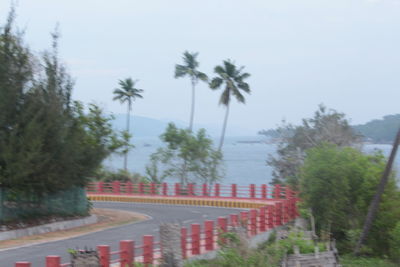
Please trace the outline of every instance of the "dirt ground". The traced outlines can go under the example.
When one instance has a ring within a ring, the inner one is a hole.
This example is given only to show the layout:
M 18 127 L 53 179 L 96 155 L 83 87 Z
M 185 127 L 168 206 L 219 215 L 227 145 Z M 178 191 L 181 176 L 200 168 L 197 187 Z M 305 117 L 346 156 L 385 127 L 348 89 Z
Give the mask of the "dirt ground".
M 53 232 L 51 232 L 44 234 L 21 237 L 22 238 L 0 241 L 0 249 L 22 246 L 35 243 L 44 243 L 44 242 L 60 240 L 69 238 L 110 228 L 121 225 L 144 220 L 148 218 L 144 215 L 140 214 L 131 212 L 107 209 L 100 209 L 96 208 L 92 210 L 92 214 L 98 215 L 98 222 L 94 224 L 87 225 L 75 228 Z

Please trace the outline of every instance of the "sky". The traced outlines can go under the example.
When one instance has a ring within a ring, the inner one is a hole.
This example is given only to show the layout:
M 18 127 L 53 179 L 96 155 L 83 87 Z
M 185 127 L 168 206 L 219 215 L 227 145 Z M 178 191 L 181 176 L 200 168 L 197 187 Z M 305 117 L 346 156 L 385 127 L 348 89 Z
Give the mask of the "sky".
M 61 34 L 60 55 L 76 82 L 73 97 L 86 103 L 94 102 L 100 105 L 108 112 L 117 114 L 126 112 L 126 107 L 112 100 L 112 92 L 118 85 L 118 80 L 130 77 L 139 80 L 137 86 L 144 90 L 144 99 L 137 100 L 133 107 L 133 114 L 158 119 L 188 121 L 190 109 L 190 81 L 186 78 L 174 79 L 174 65 L 182 63 L 182 54 L 185 50 L 199 52 L 200 70 L 214 78 L 213 68 L 229 58 L 251 75 L 248 80 L 252 93 L 246 96 L 246 105 L 232 101 L 228 127 L 240 127 L 248 134 L 277 126 L 283 120 L 297 124 L 303 118 L 310 117 L 321 103 L 346 114 L 353 124 L 359 124 L 389 114 L 400 114 L 400 0 L 198 0 L 115 0 L 111 1 L 95 0 L 16 0 L 17 26 L 25 31 L 25 39 L 33 50 L 39 52 L 50 47 L 50 34 L 58 23 Z M 218 104 L 221 91 L 213 91 L 204 83 L 198 85 L 195 123 L 222 125 L 225 109 Z M 0 0 L 0 23 L 4 23 L 12 1 Z

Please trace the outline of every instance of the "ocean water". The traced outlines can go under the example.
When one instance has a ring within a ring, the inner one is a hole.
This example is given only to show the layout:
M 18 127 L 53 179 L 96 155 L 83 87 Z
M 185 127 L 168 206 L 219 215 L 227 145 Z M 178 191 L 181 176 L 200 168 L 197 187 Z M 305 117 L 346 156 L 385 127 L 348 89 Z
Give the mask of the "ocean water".
M 274 155 L 276 150 L 276 144 L 256 143 L 241 143 L 244 141 L 259 141 L 264 139 L 260 136 L 249 136 L 245 137 L 227 137 L 223 147 L 225 173 L 225 177 L 220 183 L 227 184 L 235 183 L 241 185 L 270 183 L 272 176 L 272 168 L 266 165 L 266 161 L 269 155 Z M 137 138 L 132 141 L 135 147 L 128 155 L 128 169 L 133 172 L 145 174 L 145 167 L 149 160 L 149 156 L 156 151 L 158 147 L 162 146 L 162 142 L 157 138 Z M 123 167 L 123 158 L 120 156 L 113 156 L 105 160 L 104 165 L 108 168 L 116 170 Z M 382 150 L 385 155 L 389 155 L 391 149 L 391 145 L 377 145 L 364 145 L 363 150 L 368 153 L 372 152 L 376 149 Z M 395 169 L 400 170 L 400 156 L 398 156 L 394 165 Z M 214 144 L 218 144 L 218 139 L 214 139 Z M 176 180 L 171 179 L 167 182 L 175 182 Z

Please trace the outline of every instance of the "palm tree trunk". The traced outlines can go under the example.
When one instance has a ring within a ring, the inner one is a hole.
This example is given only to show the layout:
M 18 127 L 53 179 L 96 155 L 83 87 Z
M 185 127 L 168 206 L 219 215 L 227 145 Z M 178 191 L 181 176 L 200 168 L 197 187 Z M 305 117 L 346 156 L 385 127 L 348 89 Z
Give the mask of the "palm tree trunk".
M 126 130 L 129 135 L 130 132 L 130 116 L 131 106 L 131 102 L 128 102 L 128 108 L 127 117 L 127 121 Z M 128 152 L 127 150 L 124 156 L 124 170 L 127 171 Z
M 224 142 L 225 133 L 227 124 L 227 122 L 229 114 L 229 102 L 226 107 L 226 112 L 224 120 L 222 132 L 220 141 L 218 149 L 218 150 L 220 153 Z
M 194 117 L 195 107 L 195 81 L 196 80 L 192 79 L 192 96 L 191 111 L 190 118 L 189 131 L 192 132 L 193 126 Z
M 382 195 L 384 191 L 386 185 L 389 179 L 392 167 L 397 151 L 400 141 L 400 129 L 399 129 L 394 142 L 391 153 L 386 166 L 380 182 L 375 195 L 369 207 L 367 217 L 366 217 L 362 233 L 354 251 L 354 255 L 359 255 L 362 246 L 366 240 L 366 238 L 371 227 L 379 206 Z

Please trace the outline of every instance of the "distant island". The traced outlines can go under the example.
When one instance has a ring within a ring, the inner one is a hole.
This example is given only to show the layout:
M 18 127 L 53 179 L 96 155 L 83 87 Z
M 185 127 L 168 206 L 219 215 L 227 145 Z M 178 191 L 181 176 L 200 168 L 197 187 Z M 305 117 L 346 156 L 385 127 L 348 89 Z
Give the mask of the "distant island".
M 368 122 L 364 124 L 356 125 L 351 126 L 356 132 L 364 137 L 364 141 L 379 144 L 389 144 L 393 143 L 397 131 L 400 127 L 400 114 L 396 114 L 392 115 L 387 115 L 380 119 L 375 119 Z M 260 130 L 258 134 L 264 135 L 272 140 L 279 140 L 280 134 L 276 129 Z
M 360 134 L 365 137 L 365 141 L 368 141 L 374 143 L 380 143 L 384 144 L 389 143 L 393 143 L 396 133 L 400 126 L 400 114 L 396 114 L 392 115 L 387 115 L 380 119 L 376 119 L 368 122 L 364 124 L 352 126 L 354 130 Z

